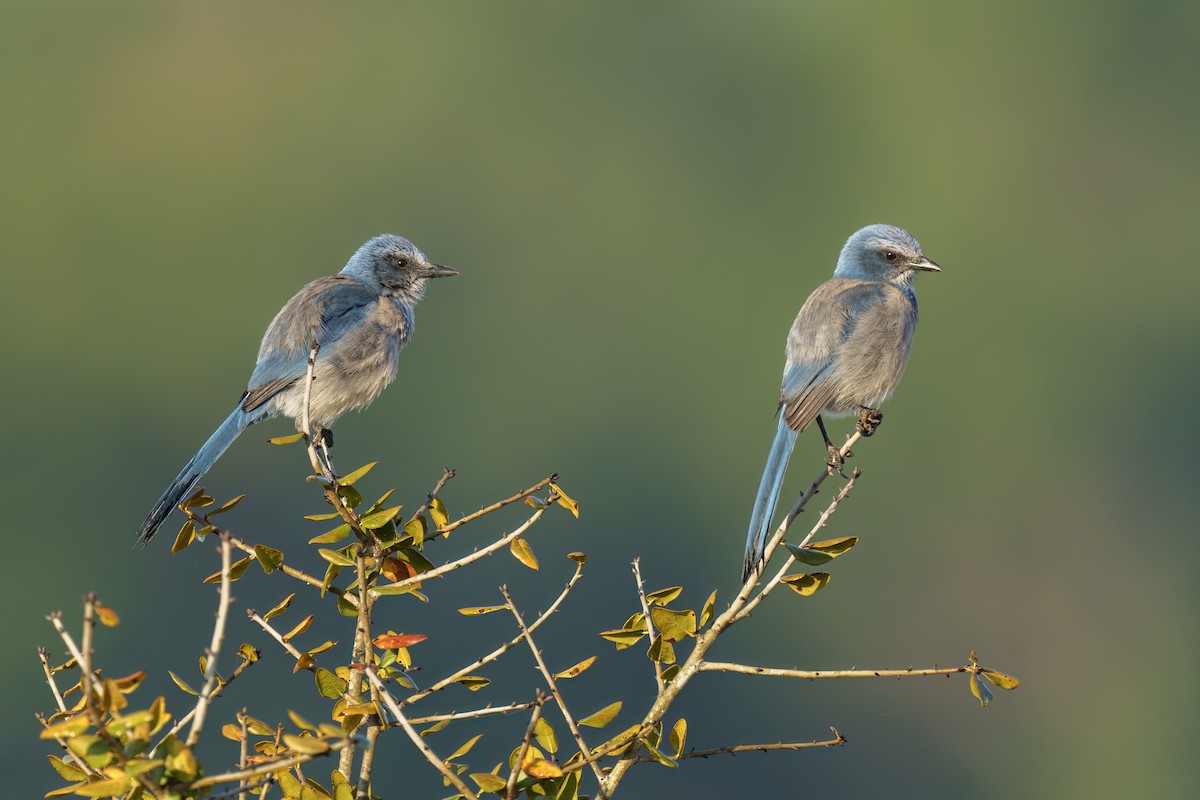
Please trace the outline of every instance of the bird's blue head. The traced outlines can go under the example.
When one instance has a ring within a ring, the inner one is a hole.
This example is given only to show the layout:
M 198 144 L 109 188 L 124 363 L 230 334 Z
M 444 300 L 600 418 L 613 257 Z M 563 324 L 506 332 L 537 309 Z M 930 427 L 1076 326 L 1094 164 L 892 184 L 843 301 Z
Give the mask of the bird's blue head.
M 890 283 L 895 285 L 910 286 L 916 271 L 941 272 L 940 266 L 924 256 L 916 239 L 904 229 L 887 224 L 875 224 L 860 229 L 849 238 L 841 251 L 835 271 L 835 277 L 849 278 Z
M 422 297 L 427 279 L 459 274 L 451 268 L 430 262 L 423 252 L 407 239 L 397 235 L 385 234 L 373 238 L 361 246 L 350 259 L 342 271 L 368 285 L 390 293 L 409 303 L 414 302 Z

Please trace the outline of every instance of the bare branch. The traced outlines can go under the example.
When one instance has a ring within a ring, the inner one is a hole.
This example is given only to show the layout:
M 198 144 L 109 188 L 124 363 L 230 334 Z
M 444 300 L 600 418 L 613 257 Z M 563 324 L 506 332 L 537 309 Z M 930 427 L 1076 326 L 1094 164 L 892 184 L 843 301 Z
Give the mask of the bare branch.
M 534 705 L 533 701 L 524 703 L 515 703 L 504 706 L 493 707 L 489 706 L 471 711 L 461 712 L 456 712 L 413 718 L 409 721 L 415 725 L 474 718 L 498 714 L 506 714 L 516 711 L 529 709 Z
M 249 781 L 255 778 L 284 770 L 339 751 L 349 744 L 349 739 L 340 739 L 329 743 L 329 750 L 314 754 L 299 754 L 286 758 L 257 765 L 251 768 L 204 777 L 197 780 L 188 785 L 187 790 L 193 790 L 225 783 Z
M 492 662 L 523 640 L 523 633 L 518 635 L 485 656 L 458 670 L 424 690 L 411 695 L 403 701 L 402 705 L 410 705 L 434 693 L 451 685 L 480 667 Z M 575 572 L 557 598 L 528 628 L 530 632 L 534 631 L 558 609 L 582 574 L 582 564 L 577 563 Z
M 367 677 L 377 689 L 386 706 L 395 717 L 414 745 L 422 754 L 443 776 L 452 785 L 468 800 L 477 800 L 477 796 L 473 793 L 449 767 L 446 762 L 436 755 L 407 719 L 400 706 L 390 695 L 373 669 L 369 668 L 364 670 Z
M 726 662 L 712 662 L 704 661 L 699 666 L 699 671 L 716 671 L 777 677 L 786 677 L 810 680 L 826 678 L 898 678 L 922 676 L 946 676 L 973 671 L 970 667 L 934 668 L 917 669 L 910 667 L 906 669 L 881 669 L 815 670 L 781 669 L 752 666 Z
M 193 718 L 196 711 L 194 706 L 189 712 L 182 717 L 163 735 L 155 746 L 148 753 L 152 759 L 165 740 L 176 734 L 189 724 Z M 238 676 L 254 662 L 244 659 L 235 669 L 233 673 L 222 683 L 218 684 L 214 689 L 211 696 L 213 698 L 220 696 L 224 689 L 235 681 Z
M 847 740 L 835 728 L 831 728 L 835 738 L 826 740 L 803 742 L 782 742 L 731 746 L 701 750 L 694 750 L 672 757 L 675 761 L 695 758 L 706 758 L 717 755 L 753 752 L 764 752 L 780 750 L 798 750 L 823 747 L 843 746 Z M 655 761 L 657 760 L 643 755 L 638 761 Z
M 200 692 L 194 712 L 194 718 L 186 742 L 187 747 L 194 747 L 198 741 L 204 725 L 207 712 L 217 680 L 217 662 L 224 635 L 231 598 L 230 592 L 231 580 L 231 544 L 228 535 L 221 535 L 221 546 L 222 574 L 217 615 L 210 646 L 206 668 L 205 682 Z
M 248 609 L 247 612 L 248 617 L 258 624 L 267 632 L 291 655 L 299 662 L 304 654 L 284 639 L 283 635 L 268 622 L 264 619 L 255 613 L 252 609 Z M 315 660 L 304 667 L 310 671 L 315 671 Z
M 522 500 L 540 490 L 556 479 L 557 475 L 550 475 L 533 486 L 523 490 L 510 497 L 490 505 L 437 529 L 425 537 L 425 541 L 429 541 L 447 534 L 459 527 L 467 523 L 484 516 L 512 503 Z
M 640 570 L 640 558 L 635 558 L 632 563 L 632 570 L 635 577 L 637 592 L 642 608 L 645 622 L 649 636 L 653 640 L 654 631 L 649 607 Z M 661 693 L 665 687 L 662 675 L 662 667 L 660 661 L 656 659 L 651 659 L 654 669 L 657 691 Z
M 513 615 L 521 632 L 533 655 L 538 669 L 541 673 L 561 713 L 569 728 L 582 755 L 585 760 L 589 758 L 590 752 L 584 740 L 577 724 L 556 684 L 553 676 L 546 665 L 520 613 L 513 602 L 506 588 L 502 586 L 500 590 L 510 611 Z M 604 777 L 603 771 L 593 763 L 592 768 L 598 781 L 603 781 Z

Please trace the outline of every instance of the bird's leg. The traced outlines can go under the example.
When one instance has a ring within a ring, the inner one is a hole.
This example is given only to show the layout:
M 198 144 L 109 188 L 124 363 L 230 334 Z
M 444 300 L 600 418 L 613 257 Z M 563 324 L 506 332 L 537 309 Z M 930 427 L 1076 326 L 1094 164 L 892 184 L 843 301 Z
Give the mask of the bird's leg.
M 318 428 L 315 437 L 316 441 L 319 446 L 324 457 L 323 460 L 328 472 L 328 476 L 331 480 L 336 478 L 336 471 L 331 459 L 330 449 L 333 445 L 333 441 L 332 430 L 325 428 Z
M 843 469 L 844 465 L 844 458 L 841 453 L 839 448 L 833 444 L 826 430 L 823 419 L 819 414 L 816 419 L 826 445 L 829 458 L 828 457 L 827 465 L 830 469 L 837 472 L 845 478 L 846 476 Z M 848 451 L 847 455 L 851 455 Z
M 883 417 L 879 410 L 862 406 L 860 410 L 858 422 L 855 429 L 864 437 L 871 437 L 882 421 Z

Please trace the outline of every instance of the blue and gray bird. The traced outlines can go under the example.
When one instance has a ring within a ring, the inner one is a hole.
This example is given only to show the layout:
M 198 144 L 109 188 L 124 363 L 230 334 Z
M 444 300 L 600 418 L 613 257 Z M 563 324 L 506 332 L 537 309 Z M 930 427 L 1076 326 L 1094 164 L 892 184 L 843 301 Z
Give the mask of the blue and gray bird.
M 428 279 L 459 274 L 455 270 L 430 262 L 422 251 L 403 237 L 383 234 L 370 240 L 357 250 L 339 274 L 311 281 L 284 305 L 266 330 L 249 383 L 230 416 L 221 424 L 160 497 L 143 524 L 137 541 L 145 546 L 174 509 L 247 426 L 280 414 L 295 419 L 298 430 L 302 430 L 309 356 L 314 345 L 318 348 L 309 400 L 309 422 L 315 438 L 331 445 L 330 427 L 341 414 L 369 405 L 397 375 L 399 353 L 414 331 L 414 306 L 424 293 Z
M 797 435 L 816 420 L 824 438 L 831 468 L 841 471 L 842 457 L 825 430 L 823 418 L 859 414 L 858 431 L 869 437 L 883 419 L 877 408 L 894 391 L 905 370 L 919 314 L 913 283 L 916 271 L 941 271 L 938 265 L 924 256 L 916 239 L 902 228 L 879 224 L 866 227 L 853 234 L 842 248 L 833 277 L 817 288 L 805 302 L 789 331 L 776 432 L 754 504 L 747 537 L 743 579 L 748 579 L 761 565 L 780 490 Z

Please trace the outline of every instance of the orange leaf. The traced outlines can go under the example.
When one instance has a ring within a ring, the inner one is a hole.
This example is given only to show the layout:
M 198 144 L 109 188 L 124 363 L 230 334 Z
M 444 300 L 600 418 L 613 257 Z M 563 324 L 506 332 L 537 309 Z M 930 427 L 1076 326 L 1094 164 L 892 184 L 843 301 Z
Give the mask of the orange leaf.
M 426 640 L 427 636 L 423 634 L 386 634 L 376 637 L 373 641 L 375 646 L 381 649 L 388 649 L 405 648 Z

